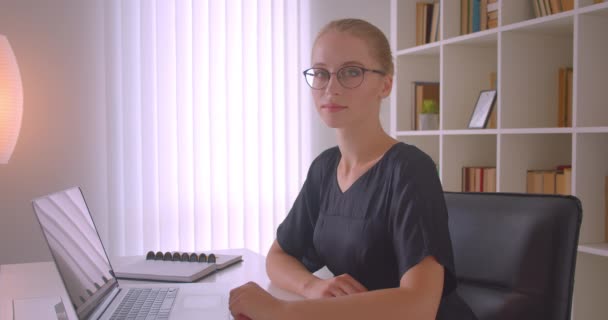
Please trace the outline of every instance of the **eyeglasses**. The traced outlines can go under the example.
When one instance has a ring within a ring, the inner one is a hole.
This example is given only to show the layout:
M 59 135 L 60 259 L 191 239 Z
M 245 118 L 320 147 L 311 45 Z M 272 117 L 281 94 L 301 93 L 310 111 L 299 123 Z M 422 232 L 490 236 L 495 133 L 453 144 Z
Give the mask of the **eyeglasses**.
M 364 80 L 364 76 L 365 72 L 373 72 L 382 75 L 386 75 L 385 71 L 369 69 L 357 66 L 346 66 L 339 69 L 337 72 L 333 73 L 323 68 L 310 68 L 302 72 L 308 85 L 313 89 L 319 90 L 325 88 L 329 82 L 332 74 L 336 74 L 338 81 L 344 88 L 353 89 L 361 85 Z

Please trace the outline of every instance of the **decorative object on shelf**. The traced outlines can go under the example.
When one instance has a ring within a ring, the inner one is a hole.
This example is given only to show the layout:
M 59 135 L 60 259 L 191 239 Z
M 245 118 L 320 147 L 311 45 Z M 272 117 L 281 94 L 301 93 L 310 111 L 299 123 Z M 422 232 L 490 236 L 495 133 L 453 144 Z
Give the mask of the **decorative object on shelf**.
M 23 107 L 23 96 L 21 78 L 17 62 L 7 38 L 0 34 L 0 164 L 6 164 L 12 155 L 21 127 Z
M 427 99 L 423 101 L 422 111 L 419 115 L 420 130 L 439 130 L 439 111 L 438 104 L 435 100 L 431 99 Z
M 490 116 L 486 128 L 491 129 L 496 129 L 497 127 L 497 111 L 494 107 L 490 113 Z M 490 89 L 497 89 L 496 84 L 497 74 L 495 71 L 491 71 L 493 72 L 490 72 Z
M 495 90 L 482 90 L 479 95 L 478 99 L 470 119 L 469 123 L 468 128 L 475 129 L 481 129 L 485 128 L 488 122 L 489 116 L 493 108 L 496 99 L 497 91 Z
M 412 119 L 413 121 L 412 126 L 414 130 L 422 130 L 421 124 L 420 122 L 421 118 L 420 116 L 423 112 L 423 107 L 424 101 L 428 100 L 432 100 L 436 102 L 437 113 L 439 113 L 439 105 L 440 87 L 438 82 L 414 82 L 414 93 L 413 112 Z M 437 127 L 438 130 L 438 124 Z

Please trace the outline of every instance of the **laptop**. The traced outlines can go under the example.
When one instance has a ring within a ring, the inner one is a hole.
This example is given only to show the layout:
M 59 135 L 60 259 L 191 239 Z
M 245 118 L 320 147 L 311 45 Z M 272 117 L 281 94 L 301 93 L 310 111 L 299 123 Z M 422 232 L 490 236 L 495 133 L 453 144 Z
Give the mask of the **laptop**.
M 70 300 L 79 319 L 232 319 L 228 310 L 228 295 L 230 289 L 214 283 L 196 284 L 181 284 L 171 283 L 141 284 L 137 286 L 123 286 L 119 285 L 80 188 L 75 187 L 32 200 L 34 210 Z

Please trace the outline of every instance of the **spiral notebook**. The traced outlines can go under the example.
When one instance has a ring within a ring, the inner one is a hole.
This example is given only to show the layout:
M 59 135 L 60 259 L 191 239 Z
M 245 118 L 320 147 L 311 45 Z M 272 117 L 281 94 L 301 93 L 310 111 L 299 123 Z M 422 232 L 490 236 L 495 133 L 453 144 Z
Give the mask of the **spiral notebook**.
M 117 278 L 127 279 L 146 280 L 178 282 L 194 282 L 216 271 L 242 261 L 242 255 L 232 255 L 212 253 L 160 252 L 149 251 L 146 256 L 120 257 L 113 258 L 114 273 Z

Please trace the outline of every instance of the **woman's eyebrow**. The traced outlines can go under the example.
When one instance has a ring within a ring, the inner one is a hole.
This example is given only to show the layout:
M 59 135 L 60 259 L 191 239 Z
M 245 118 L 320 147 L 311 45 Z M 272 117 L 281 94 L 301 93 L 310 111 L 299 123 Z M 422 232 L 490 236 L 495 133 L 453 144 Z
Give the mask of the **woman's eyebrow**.
M 352 61 L 343 62 L 341 66 L 354 65 L 363 66 L 363 63 L 360 62 L 355 60 L 350 60 Z
M 364 64 L 358 61 L 354 60 L 349 60 L 351 61 L 342 62 L 344 63 L 340 64 L 340 67 L 356 65 L 359 66 L 363 66 Z M 315 63 L 311 66 L 314 67 L 326 67 L 328 66 L 324 63 Z

